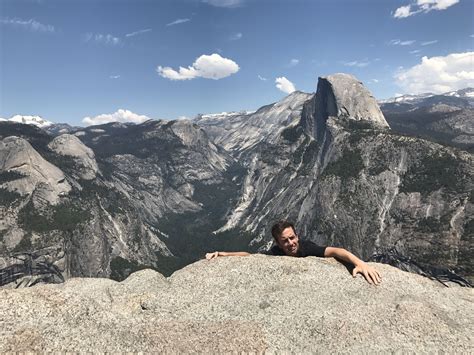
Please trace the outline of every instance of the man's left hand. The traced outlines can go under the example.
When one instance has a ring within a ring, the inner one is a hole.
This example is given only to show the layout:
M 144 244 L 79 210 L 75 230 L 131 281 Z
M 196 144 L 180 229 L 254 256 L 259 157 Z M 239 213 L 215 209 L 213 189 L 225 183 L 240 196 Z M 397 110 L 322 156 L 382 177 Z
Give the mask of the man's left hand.
M 354 268 L 352 273 L 353 277 L 356 277 L 357 273 L 358 273 L 362 274 L 369 283 L 374 285 L 378 285 L 381 283 L 382 279 L 380 275 L 377 270 L 370 266 L 365 263 L 363 263 L 358 265 Z

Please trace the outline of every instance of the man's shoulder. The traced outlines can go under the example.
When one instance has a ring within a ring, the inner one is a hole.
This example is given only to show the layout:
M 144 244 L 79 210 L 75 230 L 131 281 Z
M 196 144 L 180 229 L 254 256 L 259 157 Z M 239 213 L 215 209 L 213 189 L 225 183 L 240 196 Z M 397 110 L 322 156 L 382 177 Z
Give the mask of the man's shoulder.
M 301 240 L 300 243 L 300 248 L 301 256 L 305 257 L 306 256 L 311 256 L 324 257 L 325 250 L 326 248 L 325 246 L 321 246 L 309 240 Z
M 282 249 L 277 245 L 273 245 L 269 250 L 262 252 L 262 254 L 269 255 L 285 255 Z

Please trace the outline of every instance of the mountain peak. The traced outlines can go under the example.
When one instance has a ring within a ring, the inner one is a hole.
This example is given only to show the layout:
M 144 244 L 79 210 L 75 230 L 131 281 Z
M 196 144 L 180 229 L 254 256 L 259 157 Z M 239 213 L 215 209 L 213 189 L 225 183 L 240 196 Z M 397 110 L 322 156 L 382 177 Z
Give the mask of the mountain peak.
M 382 128 L 388 128 L 389 126 L 384 117 L 378 105 L 376 100 L 367 88 L 355 77 L 349 74 L 341 73 L 337 73 L 326 77 L 320 77 L 318 81 L 318 87 L 316 95 L 316 99 L 318 103 L 316 106 L 320 116 L 327 118 L 331 116 L 341 119 L 369 122 Z
M 15 115 L 6 121 L 8 121 L 15 122 L 25 124 L 35 125 L 36 126 L 42 128 L 49 126 L 53 124 L 53 122 L 48 121 L 39 116 L 19 115 Z

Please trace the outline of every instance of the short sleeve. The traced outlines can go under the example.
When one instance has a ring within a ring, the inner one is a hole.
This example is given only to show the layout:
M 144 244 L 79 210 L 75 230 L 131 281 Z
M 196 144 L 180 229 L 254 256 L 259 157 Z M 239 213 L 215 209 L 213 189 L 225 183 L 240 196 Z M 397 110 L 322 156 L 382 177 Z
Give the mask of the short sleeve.
M 324 255 L 326 247 L 324 246 L 320 246 L 310 241 L 305 241 L 302 245 L 301 256 L 306 257 L 304 256 L 309 256 L 324 257 Z
M 270 248 L 270 249 L 266 251 L 260 252 L 260 254 L 268 255 L 272 255 L 277 256 L 285 255 L 283 251 L 276 245 Z

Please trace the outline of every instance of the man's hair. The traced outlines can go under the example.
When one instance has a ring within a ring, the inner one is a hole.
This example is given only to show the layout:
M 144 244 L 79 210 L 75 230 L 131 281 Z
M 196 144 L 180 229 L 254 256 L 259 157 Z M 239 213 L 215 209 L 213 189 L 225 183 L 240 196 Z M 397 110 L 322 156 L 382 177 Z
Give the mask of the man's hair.
M 281 235 L 284 229 L 291 227 L 294 233 L 296 234 L 294 224 L 286 220 L 280 220 L 272 226 L 271 232 L 274 239 L 274 240 L 278 242 L 278 239 Z

